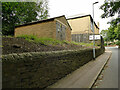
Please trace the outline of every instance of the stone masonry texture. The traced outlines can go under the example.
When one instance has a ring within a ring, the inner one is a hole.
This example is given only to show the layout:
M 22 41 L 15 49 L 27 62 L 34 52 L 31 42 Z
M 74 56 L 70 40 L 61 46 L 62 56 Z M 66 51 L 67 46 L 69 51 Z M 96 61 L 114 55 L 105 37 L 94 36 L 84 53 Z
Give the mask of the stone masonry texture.
M 85 64 L 93 59 L 93 55 L 92 49 L 87 49 L 83 50 L 76 50 L 62 51 L 44 52 L 36 52 L 17 54 L 13 54 L 3 55 L 2 58 L 2 87 L 5 88 L 45 88 L 50 85 L 51 85 L 56 82 L 60 79 L 64 77 L 68 74 L 75 70 L 81 66 Z M 101 55 L 104 51 L 104 48 L 99 48 L 97 49 L 96 50 L 96 56 L 97 56 Z

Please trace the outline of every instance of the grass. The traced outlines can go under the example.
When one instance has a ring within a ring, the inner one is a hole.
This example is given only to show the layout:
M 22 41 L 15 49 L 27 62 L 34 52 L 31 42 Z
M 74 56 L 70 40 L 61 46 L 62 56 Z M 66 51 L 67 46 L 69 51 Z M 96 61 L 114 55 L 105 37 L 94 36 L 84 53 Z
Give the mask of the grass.
M 93 43 L 80 43 L 80 45 L 91 46 L 93 46 Z
M 63 40 L 64 41 L 57 40 L 50 38 L 45 38 L 47 37 L 41 38 L 39 38 L 33 35 L 20 35 L 22 36 L 17 36 L 19 37 L 26 38 L 24 39 L 30 42 L 34 42 L 39 43 L 46 45 L 58 45 L 69 44 L 80 45 L 89 46 L 93 46 L 93 43 L 86 43 L 80 42 L 80 43 L 72 41 L 71 42 Z
M 17 36 L 19 37 L 26 38 L 24 39 L 30 42 L 34 42 L 39 43 L 46 45 L 49 45 L 47 44 L 52 45 L 65 44 L 69 44 L 69 42 L 64 40 L 64 41 L 57 40 L 50 38 L 45 38 L 47 37 L 41 38 L 37 38 L 36 36 L 32 35 L 20 35 L 22 36 Z
M 93 46 L 93 43 L 86 43 L 80 42 L 80 43 L 72 41 L 71 43 L 76 45 L 80 45 L 89 46 Z M 97 46 L 97 44 L 94 45 Z
M 71 41 L 71 44 L 78 45 L 79 45 L 81 44 L 73 41 Z

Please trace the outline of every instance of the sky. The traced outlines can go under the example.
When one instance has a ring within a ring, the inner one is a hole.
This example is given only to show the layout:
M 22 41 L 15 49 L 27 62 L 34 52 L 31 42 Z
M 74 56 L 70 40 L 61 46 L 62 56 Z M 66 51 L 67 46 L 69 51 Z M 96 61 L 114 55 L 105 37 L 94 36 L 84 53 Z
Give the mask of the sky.
M 100 6 L 104 3 L 104 0 L 49 0 L 49 13 L 50 17 L 54 17 L 64 15 L 67 17 L 80 14 L 89 14 L 93 15 L 92 12 L 93 8 L 92 10 L 92 3 L 96 2 L 96 1 L 100 2 L 94 5 L 94 20 L 96 23 L 99 22 L 100 31 L 104 29 L 107 29 L 110 25 L 106 23 L 111 20 L 111 18 L 103 19 L 100 17 L 103 13 L 103 12 L 100 8 L 99 10 Z

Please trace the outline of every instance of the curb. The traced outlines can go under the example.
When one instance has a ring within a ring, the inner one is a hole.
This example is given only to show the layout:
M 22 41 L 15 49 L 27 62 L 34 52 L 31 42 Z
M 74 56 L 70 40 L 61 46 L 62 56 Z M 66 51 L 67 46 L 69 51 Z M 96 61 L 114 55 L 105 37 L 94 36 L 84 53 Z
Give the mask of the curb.
M 110 58 L 111 54 L 112 54 L 111 51 L 107 50 L 105 50 L 105 53 L 101 55 L 99 55 L 101 56 L 97 58 L 97 60 L 92 61 L 87 64 L 86 64 L 82 67 L 73 72 L 70 76 L 70 74 L 66 77 L 62 79 L 53 85 L 52 85 L 47 88 L 89 88 L 91 90 L 93 86 L 98 78 L 98 77 L 107 63 Z M 90 70 L 88 69 L 91 68 Z M 71 83 L 70 81 L 71 78 Z M 89 74 L 90 72 L 90 76 Z
M 92 88 L 96 82 L 101 73 L 108 62 L 111 57 L 112 53 L 112 51 L 108 50 L 106 50 L 110 52 L 110 54 L 108 58 L 105 63 L 104 63 L 96 76 L 89 87 L 90 89 L 91 90 L 92 90 Z

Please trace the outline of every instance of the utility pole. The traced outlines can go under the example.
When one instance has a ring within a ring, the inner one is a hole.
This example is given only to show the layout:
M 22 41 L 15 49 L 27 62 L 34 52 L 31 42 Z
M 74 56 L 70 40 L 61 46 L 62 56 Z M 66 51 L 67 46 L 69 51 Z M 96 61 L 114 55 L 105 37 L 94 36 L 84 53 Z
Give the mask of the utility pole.
M 99 2 L 95 2 L 94 4 L 93 2 L 93 58 L 95 61 L 95 37 L 94 24 L 94 5 L 98 3 Z

